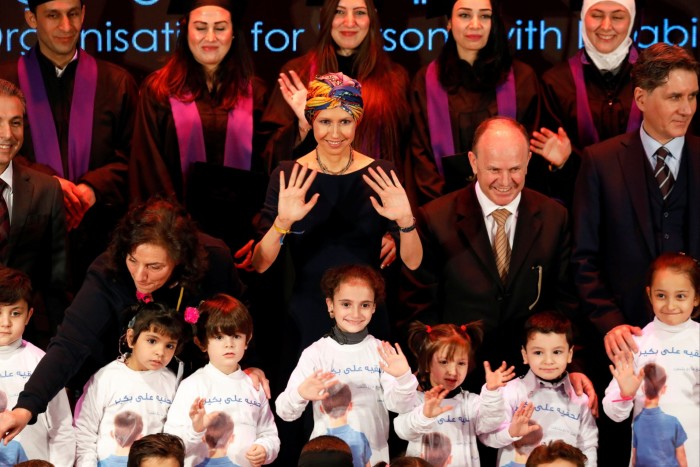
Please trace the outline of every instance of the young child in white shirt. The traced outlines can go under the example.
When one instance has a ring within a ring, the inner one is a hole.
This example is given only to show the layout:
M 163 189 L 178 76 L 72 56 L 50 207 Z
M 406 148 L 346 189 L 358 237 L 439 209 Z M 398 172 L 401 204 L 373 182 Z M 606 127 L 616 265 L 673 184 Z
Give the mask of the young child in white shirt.
M 0 389 L 6 396 L 0 412 L 13 407 L 26 382 L 45 353 L 32 344 L 21 338 L 34 310 L 30 306 L 32 291 L 30 279 L 25 273 L 0 265 Z M 2 464 L 3 450 L 11 445 L 24 451 L 28 459 L 44 459 L 56 465 L 71 466 L 75 458 L 75 436 L 72 424 L 72 414 L 65 391 L 60 391 L 49 404 L 46 412 L 38 415 L 36 423 L 29 425 L 6 446 L 0 446 L 0 465 Z M 18 459 L 8 465 L 14 465 Z
M 329 396 L 329 387 L 339 383 L 348 384 L 352 395 L 352 410 L 347 413 L 347 425 L 355 431 L 364 434 L 369 443 L 371 454 L 369 463 L 373 465 L 381 461 L 388 462 L 389 410 L 401 413 L 412 409 L 419 404 L 416 394 L 417 381 L 398 345 L 394 348 L 388 343 L 380 341 L 368 334 L 367 327 L 376 308 L 376 303 L 384 298 L 384 282 L 382 276 L 368 265 L 348 265 L 329 269 L 323 276 L 321 286 L 331 318 L 335 320 L 335 324 L 328 336 L 323 337 L 304 350 L 284 392 L 275 400 L 277 414 L 286 422 L 300 418 L 310 400 L 313 407 L 314 427 L 310 438 L 328 434 L 333 428 L 332 418 L 325 415 L 321 408 L 321 401 Z M 354 459 L 354 465 L 366 465 L 365 460 Z
M 167 366 L 183 344 L 185 325 L 182 316 L 160 304 L 152 302 L 132 306 L 127 312 L 136 313 L 129 323 L 124 339 L 131 352 L 100 369 L 86 384 L 84 392 L 76 405 L 75 418 L 77 445 L 76 466 L 115 465 L 127 465 L 128 445 L 141 436 L 161 432 L 177 387 L 177 377 Z M 121 415 L 127 411 L 139 416 L 125 417 L 133 422 L 128 425 L 141 432 L 123 436 L 118 426 L 126 423 Z
M 646 290 L 655 316 L 654 320 L 642 329 L 642 335 L 633 337 L 639 351 L 635 354 L 625 353 L 617 355 L 610 369 L 614 378 L 606 389 L 603 405 L 605 413 L 614 421 L 622 421 L 633 415 L 632 464 L 639 466 L 679 465 L 700 466 L 700 354 L 700 324 L 690 319 L 697 316 L 700 303 L 700 265 L 692 257 L 678 253 L 664 253 L 652 263 Z
M 525 402 L 533 407 L 532 419 L 537 425 L 529 426 L 532 431 L 539 426 L 542 430 L 542 442 L 546 443 L 552 440 L 561 440 L 580 449 L 588 459 L 586 467 L 596 467 L 597 461 L 598 431 L 594 417 L 588 405 L 588 397 L 584 394 L 577 396 L 570 380 L 566 369 L 573 357 L 573 332 L 571 323 L 562 313 L 551 311 L 534 314 L 526 322 L 524 328 L 524 344 L 521 350 L 524 361 L 530 368 L 527 374 L 508 383 L 502 392 L 506 407 L 506 421 L 498 432 L 487 435 L 481 438 L 487 445 L 500 448 L 498 465 L 522 465 L 525 459 L 520 459 L 512 440 L 508 434 L 511 415 Z
M 128 458 L 128 467 L 183 467 L 185 455 L 184 443 L 179 437 L 165 433 L 158 433 L 145 436 L 135 441 L 130 450 Z
M 165 431 L 181 437 L 186 447 L 186 466 L 211 465 L 222 465 L 227 461 L 235 465 L 255 467 L 273 462 L 279 453 L 280 441 L 272 412 L 263 388 L 255 389 L 250 378 L 241 368 L 239 364 L 253 335 L 253 320 L 247 309 L 241 302 L 226 294 L 219 294 L 201 303 L 198 308 L 187 308 L 186 319 L 196 325 L 195 342 L 208 356 L 209 363 L 184 380 L 178 389 L 165 426 Z M 226 449 L 226 456 L 221 457 L 220 445 L 210 446 L 206 439 L 207 426 L 213 421 L 214 412 L 225 412 L 233 421 L 233 439 Z M 189 319 L 187 315 L 194 315 L 196 319 Z
M 468 325 L 440 324 L 432 326 L 415 321 L 409 328 L 408 343 L 418 362 L 418 378 L 420 386 L 417 396 L 424 403 L 411 411 L 398 416 L 393 423 L 398 437 L 410 442 L 406 454 L 410 456 L 420 456 L 436 465 L 442 465 L 449 456 L 452 465 L 479 467 L 480 463 L 477 442 L 477 435 L 497 430 L 505 419 L 505 409 L 500 389 L 508 381 L 514 377 L 513 367 L 507 368 L 505 362 L 496 370 L 492 372 L 488 362 L 484 362 L 486 382 L 479 396 L 461 389 L 473 359 L 474 351 L 481 339 L 481 331 L 478 325 Z M 527 409 L 522 409 L 517 418 L 519 423 L 523 414 L 527 418 Z M 438 436 L 438 432 L 446 437 Z

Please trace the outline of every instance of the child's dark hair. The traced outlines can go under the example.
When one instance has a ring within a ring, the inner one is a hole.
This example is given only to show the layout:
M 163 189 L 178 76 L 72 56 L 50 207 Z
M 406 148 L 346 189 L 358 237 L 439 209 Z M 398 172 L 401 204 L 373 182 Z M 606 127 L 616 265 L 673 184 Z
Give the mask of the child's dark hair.
M 435 467 L 431 463 L 419 457 L 409 456 L 402 456 L 391 460 L 389 466 L 394 467 Z
M 644 372 L 643 391 L 647 399 L 655 399 L 659 398 L 661 392 L 666 384 L 667 376 L 665 369 L 663 367 L 652 362 L 653 363 L 647 363 L 643 368 Z
M 523 341 L 523 346 L 526 347 L 529 340 L 533 334 L 538 333 L 547 334 L 551 333 L 558 334 L 564 334 L 567 342 L 570 348 L 574 346 L 574 338 L 572 325 L 570 320 L 563 314 L 557 311 L 544 311 L 532 315 L 526 322 L 524 326 Z
M 700 263 L 691 256 L 682 253 L 666 252 L 657 257 L 650 266 L 647 277 L 647 285 L 651 287 L 654 279 L 655 273 L 660 270 L 669 269 L 677 273 L 685 274 L 691 282 L 696 296 L 700 296 Z M 697 318 L 700 313 L 700 307 L 695 307 L 691 318 Z
M 468 357 L 468 367 L 470 371 L 473 367 L 473 358 L 476 348 L 481 344 L 483 337 L 481 322 L 476 322 L 459 326 L 454 324 L 426 325 L 418 321 L 409 324 L 408 337 L 408 346 L 417 359 L 418 366 L 417 379 L 424 390 L 430 389 L 430 369 L 434 354 L 444 347 L 447 352 L 446 357 L 450 360 L 459 349 L 466 350 Z
M 204 438 L 207 445 L 210 449 L 218 449 L 223 448 L 227 445 L 228 441 L 233 433 L 234 427 L 234 423 L 231 417 L 224 412 L 219 411 L 209 414 L 210 420 L 205 433 Z
M 338 437 L 330 435 L 322 435 L 308 441 L 302 449 L 298 462 L 298 467 L 327 467 L 331 466 L 336 467 L 351 467 L 353 463 L 352 453 L 351 449 L 347 443 Z
M 345 414 L 352 401 L 352 393 L 350 388 L 347 384 L 339 383 L 328 388 L 328 397 L 322 400 L 321 404 L 324 412 L 332 418 L 338 418 Z
M 148 303 L 141 303 L 128 307 L 124 314 L 129 319 L 128 328 L 133 330 L 132 345 L 136 343 L 140 334 L 149 331 L 168 336 L 177 341 L 176 355 L 180 352 L 185 342 L 189 337 L 185 323 L 181 315 L 174 310 L 162 304 L 154 302 Z
M 176 459 L 180 467 L 184 467 L 185 449 L 183 441 L 177 436 L 166 433 L 158 433 L 145 436 L 134 442 L 129 452 L 127 467 L 140 467 L 142 462 L 150 458 L 156 458 L 167 459 L 172 458 Z
M 200 315 L 196 325 L 196 335 L 200 345 L 206 347 L 209 338 L 221 334 L 233 336 L 237 333 L 245 334 L 247 343 L 251 340 L 253 333 L 253 320 L 245 305 L 238 300 L 226 294 L 220 293 L 207 300 L 202 301 L 198 308 Z
M 533 450 L 527 460 L 526 467 L 537 467 L 543 464 L 550 464 L 557 460 L 565 460 L 573 463 L 578 467 L 585 467 L 587 458 L 580 449 L 570 445 L 561 440 L 556 440 L 539 446 Z
M 443 434 L 435 432 L 422 434 L 422 457 L 429 463 L 437 467 L 443 467 L 450 457 L 452 450 L 452 444 L 449 438 Z
M 324 297 L 333 299 L 335 293 L 342 283 L 357 281 L 363 282 L 373 290 L 375 303 L 380 303 L 384 301 L 385 297 L 385 282 L 380 273 L 370 266 L 364 265 L 345 265 L 328 269 L 323 275 L 321 282 L 321 289 Z
M 143 430 L 143 419 L 138 413 L 131 411 L 125 411 L 117 413 L 114 418 L 114 441 L 121 447 L 126 447 L 131 446 Z
M 30 277 L 23 272 L 4 266 L 0 265 L 0 304 L 5 305 L 11 305 L 23 300 L 31 307 L 32 287 Z

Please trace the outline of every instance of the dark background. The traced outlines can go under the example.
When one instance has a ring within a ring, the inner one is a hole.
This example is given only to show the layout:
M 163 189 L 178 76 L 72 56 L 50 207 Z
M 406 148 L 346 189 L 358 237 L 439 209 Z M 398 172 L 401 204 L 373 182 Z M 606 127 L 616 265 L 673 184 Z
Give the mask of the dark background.
M 163 65 L 175 44 L 176 16 L 166 15 L 169 0 L 85 0 L 87 14 L 83 28 L 83 44 L 87 51 L 123 66 L 130 70 L 139 81 L 147 74 Z M 271 84 L 285 61 L 306 52 L 315 42 L 320 7 L 308 7 L 305 0 L 248 0 L 248 7 L 243 21 L 249 48 L 253 51 L 257 74 Z M 503 9 L 508 27 L 514 28 L 511 43 L 517 57 L 541 71 L 571 55 L 579 46 L 579 12 L 582 0 L 505 0 Z M 444 32 L 435 29 L 443 28 L 446 22 L 444 18 L 425 19 L 425 0 L 377 0 L 388 51 L 394 60 L 404 65 L 412 74 L 434 57 L 444 42 Z M 681 42 L 700 59 L 700 0 L 639 0 L 637 4 L 637 17 L 635 25 L 636 41 L 642 48 L 658 41 Z M 15 57 L 35 43 L 35 35 L 25 24 L 23 16 L 25 0 L 0 0 L 0 59 Z M 550 29 L 543 38 L 540 29 L 542 20 L 547 28 L 556 28 L 560 35 Z M 294 29 L 304 29 L 304 33 L 297 33 L 295 43 L 292 39 Z M 132 45 L 136 42 L 145 51 L 140 51 Z M 260 32 L 253 34 L 255 24 Z

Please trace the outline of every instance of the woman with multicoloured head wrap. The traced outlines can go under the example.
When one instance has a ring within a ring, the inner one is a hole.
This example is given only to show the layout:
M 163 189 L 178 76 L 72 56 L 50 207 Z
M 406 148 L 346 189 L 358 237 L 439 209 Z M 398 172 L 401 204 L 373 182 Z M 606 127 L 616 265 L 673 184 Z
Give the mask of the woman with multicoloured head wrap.
M 359 82 L 340 73 L 330 73 L 321 76 L 317 76 L 315 80 L 310 83 L 307 96 L 307 100 L 305 108 L 305 114 L 307 122 L 312 125 L 315 118 L 319 111 L 339 107 L 349 113 L 353 118 L 356 124 L 359 124 L 364 112 L 362 95 L 361 94 L 361 86 Z
M 347 264 L 363 264 L 379 268 L 382 264 L 382 239 L 388 231 L 394 230 L 402 261 L 411 269 L 418 268 L 422 259 L 422 249 L 407 196 L 397 177 L 395 166 L 389 161 L 372 158 L 355 149 L 356 128 L 364 113 L 360 83 L 340 73 L 321 75 L 310 84 L 303 117 L 312 127 L 317 147 L 295 161 L 282 161 L 271 175 L 266 200 L 259 223 L 262 238 L 255 247 L 252 266 L 262 273 L 274 263 L 283 247 L 293 261 L 295 276 L 288 309 L 293 325 L 286 329 L 285 336 L 291 336 L 288 345 L 281 353 L 290 357 L 289 365 L 295 364 L 300 351 L 326 334 L 333 323 L 329 318 L 328 308 L 319 286 L 324 272 L 331 267 Z M 366 435 L 372 442 L 371 464 L 388 460 L 388 417 L 385 423 L 376 423 Z M 389 318 L 385 308 L 378 307 L 372 320 L 371 334 L 388 337 Z M 365 334 L 349 336 L 348 347 L 364 340 Z M 397 256 L 395 247 L 384 252 L 390 262 Z
M 374 158 L 392 161 L 400 169 L 399 164 L 403 163 L 410 123 L 408 97 L 409 76 L 405 69 L 393 61 L 385 50 L 379 16 L 383 13 L 391 14 L 389 2 L 377 0 L 307 0 L 307 5 L 321 5 L 317 42 L 311 51 L 284 64 L 280 69 L 279 86 L 272 94 L 263 118 L 265 129 L 275 129 L 262 156 L 272 172 L 280 160 L 294 159 L 313 149 L 315 142 L 304 116 L 306 96 L 309 84 L 316 76 L 334 72 L 341 72 L 362 82 L 366 115 L 357 129 L 354 147 Z

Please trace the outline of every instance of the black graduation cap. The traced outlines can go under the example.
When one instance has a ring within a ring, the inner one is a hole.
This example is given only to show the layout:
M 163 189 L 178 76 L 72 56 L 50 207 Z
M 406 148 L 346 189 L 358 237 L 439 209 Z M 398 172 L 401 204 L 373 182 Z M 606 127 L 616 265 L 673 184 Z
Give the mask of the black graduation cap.
M 234 18 L 240 18 L 243 14 L 247 6 L 247 2 L 244 0 L 171 0 L 166 14 L 181 15 L 186 15 L 194 9 L 205 6 L 216 6 L 229 10 Z

